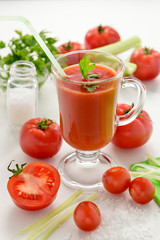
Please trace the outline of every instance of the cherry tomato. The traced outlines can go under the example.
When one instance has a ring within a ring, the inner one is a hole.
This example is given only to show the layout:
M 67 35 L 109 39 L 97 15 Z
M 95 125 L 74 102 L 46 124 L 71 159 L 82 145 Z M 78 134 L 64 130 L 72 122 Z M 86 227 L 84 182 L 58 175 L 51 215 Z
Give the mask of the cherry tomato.
M 40 159 L 49 158 L 55 155 L 59 150 L 61 146 L 62 140 L 60 129 L 60 126 L 56 123 L 49 119 L 36 118 L 28 121 L 23 125 L 20 131 L 20 140 L 19 138 L 20 145 L 24 153 L 28 154 L 32 157 Z
M 60 52 L 60 53 L 64 54 L 65 53 L 79 50 L 83 50 L 84 48 L 82 44 L 77 42 L 73 42 L 69 41 L 70 42 L 67 42 L 63 44 L 58 47 Z
M 9 180 L 7 185 L 8 191 L 14 203 L 19 207 L 26 210 L 38 210 L 47 207 L 55 198 L 57 194 L 60 184 L 60 176 L 56 168 L 49 164 L 41 162 L 35 162 L 29 164 L 23 169 L 24 164 L 21 165 L 21 170 L 16 164 L 17 168 L 17 172 L 16 175 L 12 176 Z M 12 171 L 15 175 L 14 170 L 9 169 L 10 165 L 9 164 L 8 170 Z
M 131 180 L 129 172 L 125 168 L 121 167 L 117 166 L 119 167 L 113 167 L 108 170 L 103 174 L 102 181 L 104 188 L 111 193 L 116 194 L 118 194 L 124 192 L 129 186 Z
M 136 119 L 132 122 L 126 125 L 122 126 L 118 126 L 113 137 L 111 142 L 117 146 L 123 148 L 135 148 L 144 145 L 150 138 L 152 134 L 153 128 L 152 120 L 146 111 L 142 110 L 142 111 Z M 130 110 L 131 106 L 127 104 L 118 104 L 117 109 L 117 115 L 123 115 Z
M 137 66 L 137 68 L 134 74 L 134 76 L 140 79 L 141 80 L 150 80 L 154 78 L 159 75 L 160 71 L 160 53 L 152 49 L 144 48 L 139 49 L 135 50 L 131 56 L 130 62 L 135 63 Z
M 101 221 L 101 216 L 100 211 L 96 204 L 90 201 L 83 201 L 77 206 L 74 212 L 73 216 L 75 223 L 81 230 L 86 231 L 91 231 L 97 228 L 99 225 Z
M 109 26 L 101 26 L 101 25 L 99 26 L 89 30 L 85 36 L 85 49 L 92 49 L 104 46 L 109 44 L 114 43 L 118 41 L 120 41 L 120 37 L 117 31 L 111 27 Z
M 129 192 L 134 201 L 140 204 L 145 204 L 149 202 L 154 198 L 155 190 L 154 185 L 147 179 L 142 177 L 138 177 L 131 181 L 129 188 Z

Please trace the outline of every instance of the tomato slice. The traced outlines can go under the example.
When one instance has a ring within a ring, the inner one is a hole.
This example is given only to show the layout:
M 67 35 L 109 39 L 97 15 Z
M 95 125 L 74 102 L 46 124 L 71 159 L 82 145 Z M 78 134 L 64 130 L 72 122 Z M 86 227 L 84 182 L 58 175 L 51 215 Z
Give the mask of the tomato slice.
M 55 198 L 57 194 L 60 184 L 60 176 L 56 168 L 49 164 L 40 162 L 35 162 L 27 165 L 20 174 L 14 176 L 9 179 L 7 186 L 10 195 L 15 204 L 19 207 L 26 210 L 38 210 L 48 206 Z

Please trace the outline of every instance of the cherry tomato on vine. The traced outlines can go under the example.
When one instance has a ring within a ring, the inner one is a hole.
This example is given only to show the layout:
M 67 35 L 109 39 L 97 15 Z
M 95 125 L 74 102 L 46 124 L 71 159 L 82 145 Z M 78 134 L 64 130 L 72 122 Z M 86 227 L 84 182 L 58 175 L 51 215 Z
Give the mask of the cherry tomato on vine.
M 60 126 L 56 123 L 49 119 L 36 118 L 28 121 L 23 125 L 20 131 L 20 140 L 19 138 L 20 145 L 24 153 L 28 154 L 32 157 L 40 159 L 49 158 L 53 156 L 58 152 L 60 148 L 62 143 L 62 139 L 60 130 Z
M 60 184 L 60 176 L 56 168 L 49 164 L 41 162 L 33 162 L 24 167 L 27 164 L 22 164 L 20 169 L 17 163 L 16 166 L 17 170 L 13 169 L 10 169 L 11 162 L 8 167 L 9 172 L 10 171 L 14 174 L 9 180 L 7 186 L 8 191 L 14 203 L 19 207 L 26 210 L 38 210 L 47 207 L 56 197 Z
M 104 26 L 98 25 L 100 26 L 91 29 L 86 33 L 85 38 L 85 49 L 92 49 L 104 46 L 109 44 L 114 43 L 118 41 L 120 41 L 120 37 L 118 32 L 116 30 L 109 26 Z
M 152 121 L 149 115 L 146 111 L 142 110 L 142 111 L 136 119 L 132 122 L 126 125 L 122 126 L 118 126 L 113 137 L 111 142 L 117 146 L 123 148 L 135 148 L 144 145 L 150 138 L 152 134 L 153 128 L 153 126 Z M 128 112 L 129 112 L 132 106 L 131 106 L 127 104 L 118 104 L 117 109 L 117 115 L 123 115 Z
M 78 205 L 75 210 L 73 216 L 75 223 L 77 226 L 79 228 L 84 231 L 91 231 L 97 228 L 99 225 L 101 221 L 101 216 L 100 211 L 96 204 L 90 201 L 84 201 L 79 204 Z
M 83 50 L 84 48 L 82 44 L 77 42 L 73 42 L 69 41 L 70 42 L 67 42 L 63 44 L 58 47 L 60 52 L 60 53 L 64 54 L 65 53 L 79 50 Z
M 134 201 L 140 204 L 145 204 L 149 202 L 154 198 L 155 190 L 154 185 L 147 179 L 142 177 L 138 177 L 131 181 L 129 188 L 129 192 Z
M 160 72 L 160 54 L 159 52 L 154 50 L 155 49 L 142 48 L 140 49 L 135 50 L 131 56 L 130 62 L 135 63 L 137 66 L 137 68 L 135 72 L 134 71 L 134 76 L 140 79 L 141 80 L 150 80 L 158 76 Z
M 111 193 L 116 194 L 118 194 L 124 192 L 129 186 L 131 179 L 130 175 L 127 169 L 117 166 L 119 167 L 113 167 L 109 169 L 103 174 L 102 178 L 102 182 L 105 189 Z

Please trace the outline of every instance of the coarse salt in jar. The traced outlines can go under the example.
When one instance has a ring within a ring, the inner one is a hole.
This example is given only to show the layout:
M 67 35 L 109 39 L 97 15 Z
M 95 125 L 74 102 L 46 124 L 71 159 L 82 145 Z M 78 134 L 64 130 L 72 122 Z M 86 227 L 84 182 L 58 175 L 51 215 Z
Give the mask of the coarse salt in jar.
M 14 62 L 11 66 L 10 73 L 10 77 L 7 84 L 7 106 L 8 118 L 8 122 L 10 126 L 20 127 L 28 120 L 35 117 L 37 105 L 37 92 L 38 86 L 36 76 L 36 70 L 35 66 L 32 62 L 24 60 Z

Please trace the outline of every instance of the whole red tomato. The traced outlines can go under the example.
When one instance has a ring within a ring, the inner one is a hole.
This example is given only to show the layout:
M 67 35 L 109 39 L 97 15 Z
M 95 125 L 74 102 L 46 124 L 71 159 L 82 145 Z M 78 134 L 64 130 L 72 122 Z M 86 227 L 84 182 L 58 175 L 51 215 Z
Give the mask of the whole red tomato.
M 154 185 L 147 179 L 142 177 L 138 177 L 131 181 L 129 188 L 129 192 L 134 201 L 140 204 L 145 204 L 149 202 L 154 198 L 155 190 Z
M 81 230 L 86 231 L 91 231 L 97 228 L 99 225 L 101 221 L 101 215 L 99 209 L 96 204 L 90 201 L 83 201 L 77 206 L 74 212 L 73 216 L 75 223 Z
M 77 42 L 73 42 L 69 41 L 70 42 L 67 42 L 63 44 L 58 47 L 60 52 L 60 53 L 64 54 L 65 53 L 79 50 L 83 50 L 84 48 L 82 44 Z
M 131 179 L 129 172 L 125 168 L 121 167 L 117 166 L 119 167 L 113 167 L 109 169 L 103 174 L 102 181 L 104 188 L 111 193 L 116 194 L 118 194 L 124 192 L 129 186 Z
M 20 136 L 19 140 L 21 148 L 22 148 L 23 152 L 31 156 L 32 157 L 40 159 L 49 158 L 55 155 L 59 150 L 61 146 L 62 140 L 60 129 L 60 126 L 56 123 L 49 119 L 36 118 L 28 121 L 23 125 L 20 131 Z
M 21 168 L 16 164 L 17 169 L 10 169 L 11 162 L 7 169 L 12 172 L 14 174 L 9 180 L 7 185 L 8 191 L 14 203 L 19 207 L 26 210 L 38 210 L 47 207 L 55 198 L 57 194 L 58 190 L 60 186 L 60 176 L 56 168 L 49 164 L 41 162 L 34 162 L 29 164 L 23 169 L 24 165 L 27 165 L 22 163 Z
M 134 71 L 134 76 L 141 80 L 150 80 L 154 78 L 159 75 L 160 71 L 160 53 L 154 50 L 155 49 L 142 48 L 140 49 L 135 50 L 131 56 L 130 62 L 135 63 L 137 66 L 137 68 L 135 72 Z
M 111 142 L 119 147 L 124 148 L 135 148 L 144 145 L 150 138 L 152 134 L 153 128 L 152 120 L 146 111 L 142 110 L 142 111 L 136 119 L 132 122 L 126 125 L 122 126 L 118 126 L 114 135 Z M 129 111 L 130 111 L 131 107 L 130 105 L 126 104 L 118 104 L 117 109 L 117 115 L 123 115 Z
M 85 49 L 92 49 L 101 47 L 109 44 L 114 43 L 118 41 L 120 41 L 120 37 L 117 31 L 111 27 L 109 26 L 101 26 L 101 25 L 99 26 L 89 30 L 85 36 Z

